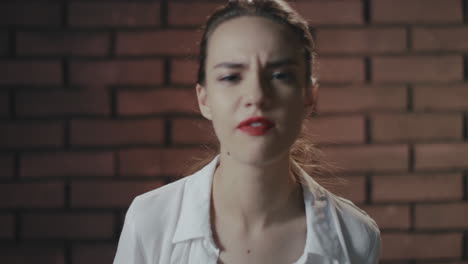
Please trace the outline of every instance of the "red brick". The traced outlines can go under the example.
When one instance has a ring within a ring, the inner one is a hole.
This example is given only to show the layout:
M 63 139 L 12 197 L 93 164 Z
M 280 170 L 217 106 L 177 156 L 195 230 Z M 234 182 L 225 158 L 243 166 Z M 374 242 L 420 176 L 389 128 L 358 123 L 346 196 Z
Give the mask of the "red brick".
M 112 263 L 116 252 L 116 246 L 112 244 L 113 245 L 105 244 L 94 244 L 89 245 L 76 245 L 72 247 L 71 256 L 72 254 L 72 263 L 78 264 L 93 263 Z
M 12 155 L 4 154 L 6 155 L 0 155 L 0 179 L 3 178 L 9 178 L 13 177 L 14 171 L 14 159 Z
M 163 64 L 162 60 L 154 59 L 128 60 L 121 60 L 81 61 L 72 61 L 70 69 L 71 82 L 75 84 L 92 84 L 96 85 L 111 84 L 117 84 L 122 85 L 126 84 L 145 85 L 150 85 L 161 84 L 163 81 Z
M 408 150 L 406 145 L 362 145 L 360 146 L 331 146 L 323 148 L 327 159 L 335 165 L 347 171 L 360 171 L 358 172 L 367 171 L 384 171 L 407 170 L 408 166 Z
M 58 177 L 81 176 L 111 176 L 115 174 L 114 167 L 114 158 L 113 153 L 109 152 L 55 152 L 53 153 L 39 153 L 23 154 L 20 162 L 21 166 L 20 173 L 20 177 Z
M 0 93 L 0 117 L 3 116 L 8 116 L 10 113 L 10 97 L 8 93 Z
M 415 167 L 417 170 L 438 169 L 445 169 L 468 168 L 468 159 L 465 157 L 468 157 L 468 143 L 446 143 L 436 143 L 434 144 L 420 144 L 415 146 Z
M 197 81 L 198 61 L 194 60 L 184 59 L 173 59 L 171 62 L 170 81 L 171 83 L 191 85 L 194 87 Z
M 372 140 L 375 142 L 389 142 L 414 141 L 418 142 L 422 141 L 451 140 L 460 140 L 464 137 L 462 135 L 463 119 L 460 114 L 453 114 L 435 113 L 431 114 L 411 113 L 399 113 L 395 114 L 374 114 L 371 118 L 371 122 Z
M 200 33 L 195 30 L 163 30 L 161 31 L 123 32 L 117 34 L 116 47 L 116 51 L 118 55 L 186 55 L 197 54 L 198 52 L 197 42 L 201 37 Z
M 381 256 L 381 260 L 415 259 L 448 258 L 452 258 L 461 257 L 462 249 L 462 233 L 444 233 L 440 234 L 436 233 L 432 234 L 414 234 L 394 233 L 384 234 L 382 236 L 383 250 Z
M 14 216 L 10 214 L 4 214 L 0 215 L 0 239 L 11 239 L 15 237 L 15 227 Z
M 108 54 L 110 45 L 109 34 L 105 33 L 94 33 L 72 32 L 19 32 L 17 35 L 17 53 L 20 55 L 91 55 L 95 56 Z
M 217 140 L 212 127 L 211 122 L 205 119 L 174 119 L 172 122 L 172 139 L 174 144 L 195 144 L 211 142 Z
M 376 222 L 381 230 L 384 229 L 404 229 L 406 230 L 410 228 L 410 209 L 408 205 L 369 205 L 360 207 L 373 218 Z
M 168 20 L 170 25 L 181 26 L 193 25 L 197 26 L 201 26 L 206 20 L 209 15 L 221 4 L 217 3 L 203 2 L 197 2 L 193 3 L 187 2 L 182 3 L 174 2 L 168 2 Z
M 341 177 L 342 182 L 332 178 L 332 182 L 328 183 L 319 182 L 319 184 L 326 188 L 333 193 L 339 196 L 350 200 L 356 204 L 364 203 L 366 194 L 365 185 L 365 180 L 366 182 L 365 176 L 348 176 L 346 177 Z
M 462 184 L 462 176 L 459 174 L 438 174 L 414 175 L 397 175 L 379 176 L 373 178 L 372 199 L 377 202 L 385 202 L 390 201 L 394 202 L 409 201 L 430 201 L 453 200 L 462 199 L 463 195 Z
M 47 183 L 4 183 L 0 184 L 0 208 L 17 208 L 21 207 L 30 208 L 38 207 L 45 208 L 49 208 L 62 207 L 64 204 L 64 186 L 62 183 L 51 182 Z
M 197 102 L 195 89 L 180 89 L 168 88 L 170 89 L 147 90 L 143 91 L 131 90 L 123 90 L 119 91 L 117 99 L 118 111 L 120 115 L 139 115 L 163 113 L 172 113 L 176 112 L 189 113 L 199 113 L 198 103 Z
M 468 229 L 468 203 L 464 203 L 422 204 L 416 205 L 415 212 L 415 229 L 428 229 L 432 230 L 437 229 Z
M 85 208 L 114 207 L 125 208 L 129 206 L 131 202 L 136 196 L 157 188 L 165 184 L 161 181 L 142 181 L 100 182 L 92 181 L 94 182 L 74 182 L 71 186 L 71 201 L 72 207 L 87 207 Z
M 22 216 L 22 222 L 21 237 L 28 239 L 29 238 L 40 238 L 55 239 L 59 238 L 72 239 L 99 239 L 111 238 L 113 234 L 114 218 L 112 214 L 108 213 L 95 213 L 91 214 L 79 213 L 30 213 Z
M 121 150 L 119 153 L 120 175 L 127 176 L 135 176 L 133 175 L 152 177 L 157 176 L 163 173 L 162 165 L 162 154 L 163 150 L 158 148 L 136 148 L 130 149 Z
M 186 170 L 193 162 L 196 157 L 201 157 L 203 152 L 200 148 L 165 149 L 147 148 L 134 148 L 120 151 L 120 174 L 124 176 L 146 176 L 148 177 L 164 175 L 178 175 L 186 171 Z
M 42 121 L 43 122 L 29 121 L 17 121 L 13 122 L 4 122 L 0 123 L 0 147 L 13 148 L 40 147 L 57 147 L 63 145 L 64 129 L 62 123 L 58 122 Z
M 363 9 L 361 1 L 335 0 L 329 0 L 327 1 L 298 1 L 291 5 L 313 26 L 322 25 L 351 24 L 363 24 Z
M 47 60 L 49 61 L 0 61 L 0 85 L 60 85 L 62 82 L 62 70 L 60 62 Z
M 433 234 L 387 234 L 383 236 L 386 247 L 383 248 L 383 252 L 381 260 L 416 259 L 420 259 L 422 262 L 414 262 L 417 263 L 436 263 L 428 260 L 433 259 L 453 259 L 460 258 L 462 253 L 461 247 L 462 243 L 462 234 L 458 233 L 435 233 Z
M 336 87 L 323 85 L 319 87 L 318 100 L 318 113 L 329 112 L 344 112 L 348 113 L 353 112 L 363 112 L 387 110 L 391 110 L 402 111 L 406 109 L 406 89 L 403 85 L 397 86 L 386 86 L 350 85 L 343 87 Z
M 358 81 L 360 82 L 364 81 L 364 60 L 360 58 L 329 58 L 322 58 L 318 60 L 318 76 L 319 82 L 333 82 L 338 83 L 354 81 L 354 82 Z
M 16 113 L 20 116 L 45 116 L 49 117 L 53 116 L 86 115 L 109 115 L 111 110 L 110 103 L 110 96 L 107 90 L 70 90 L 68 91 L 60 90 L 54 91 L 44 91 L 22 92 L 17 93 L 17 101 L 16 105 L 17 109 Z
M 43 2 L 33 3 L 24 1 L 26 2 L 12 3 L 0 3 L 0 25 L 30 25 L 35 26 L 58 25 L 61 23 L 61 8 L 59 3 L 51 3 Z
M 437 82 L 448 81 L 454 81 L 463 80 L 463 61 L 461 56 L 413 56 L 383 57 L 374 57 L 372 61 L 372 77 L 374 81 L 410 81 L 414 82 L 429 81 Z
M 365 137 L 365 130 L 364 117 L 355 115 L 353 116 L 347 116 L 313 117 L 312 119 L 305 123 L 305 127 L 304 132 L 315 142 L 323 144 L 357 143 L 364 143 Z M 342 132 L 346 129 L 346 133 Z
M 463 22 L 463 16 L 461 4 L 461 1 L 455 0 L 373 0 L 371 6 L 371 18 L 373 23 L 424 23 L 431 24 L 457 22 Z
M 95 3 L 76 2 L 70 4 L 68 11 L 69 13 L 69 23 L 73 26 L 110 26 L 114 27 L 131 26 L 159 26 L 160 22 L 160 4 L 155 2 L 151 3 L 125 3 L 123 2 Z
M 45 245 L 45 243 L 39 243 L 41 244 L 27 245 L 22 244 L 20 245 L 3 245 L 0 251 L 0 262 L 3 263 L 27 264 L 34 263 L 62 264 L 65 264 L 65 255 L 63 246 L 53 246 Z
M 9 49 L 9 40 L 7 31 L 0 31 L 0 55 L 4 55 L 8 53 Z
M 104 146 L 133 144 L 159 144 L 163 142 L 164 138 L 164 125 L 163 120 L 157 119 L 148 119 L 146 120 L 75 120 L 71 122 L 71 144 L 77 146 L 94 146 L 99 145 Z
M 412 46 L 415 50 L 422 51 L 468 51 L 468 27 L 439 27 L 435 28 L 429 27 L 425 27 L 423 28 L 417 28 L 413 30 Z
M 429 86 L 418 86 L 414 87 L 414 109 L 420 111 L 430 111 L 451 110 L 468 111 L 468 85 L 443 85 L 437 86 L 433 85 Z
M 382 28 L 377 28 L 372 27 L 368 28 L 348 29 L 318 29 L 316 34 L 317 38 L 318 54 L 333 53 L 374 53 L 397 52 L 402 52 L 406 50 L 406 33 L 405 29 L 400 27 Z

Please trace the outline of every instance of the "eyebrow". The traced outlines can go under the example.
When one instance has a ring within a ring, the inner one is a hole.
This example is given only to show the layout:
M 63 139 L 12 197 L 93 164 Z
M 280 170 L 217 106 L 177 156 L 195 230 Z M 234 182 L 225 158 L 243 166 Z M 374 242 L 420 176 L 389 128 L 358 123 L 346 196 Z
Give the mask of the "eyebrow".
M 293 58 L 285 58 L 287 59 L 277 60 L 279 61 L 268 62 L 266 68 L 274 68 L 289 65 L 298 65 L 298 61 Z M 246 66 L 245 64 L 241 63 L 228 62 L 224 62 L 216 65 L 212 68 L 225 68 L 234 69 L 245 68 Z

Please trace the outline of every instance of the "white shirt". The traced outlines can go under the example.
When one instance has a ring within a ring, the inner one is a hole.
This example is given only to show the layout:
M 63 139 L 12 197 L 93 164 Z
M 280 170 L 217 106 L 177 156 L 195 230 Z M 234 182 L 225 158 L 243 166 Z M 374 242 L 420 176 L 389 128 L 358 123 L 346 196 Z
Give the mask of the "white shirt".
M 219 159 L 219 154 L 210 163 L 194 174 L 136 197 L 131 204 L 126 214 L 125 221 L 119 242 L 114 264 L 216 264 L 220 253 L 213 240 L 210 222 L 210 202 L 212 178 Z M 336 196 L 322 187 L 312 179 L 298 164 L 291 160 L 291 167 L 294 172 L 301 177 L 310 177 L 311 186 L 301 185 L 303 189 L 307 226 L 307 237 L 303 254 L 294 264 L 377 264 L 380 248 L 380 233 L 377 225 L 366 213 L 358 208 L 350 201 Z

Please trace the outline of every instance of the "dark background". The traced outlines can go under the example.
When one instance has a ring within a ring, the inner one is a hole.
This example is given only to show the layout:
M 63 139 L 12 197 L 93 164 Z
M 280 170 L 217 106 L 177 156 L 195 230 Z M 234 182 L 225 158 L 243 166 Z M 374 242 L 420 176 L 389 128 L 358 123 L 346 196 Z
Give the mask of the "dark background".
M 207 123 L 199 116 L 195 98 L 195 82 L 198 29 L 206 17 L 221 1 L 1 1 L 0 6 L 0 263 L 44 263 L 57 264 L 108 263 L 112 262 L 125 211 L 134 196 L 176 180 L 201 152 L 199 144 L 208 140 Z M 318 110 L 310 128 L 330 159 L 346 170 L 342 175 L 350 184 L 333 189 L 339 194 L 353 201 L 371 215 L 381 227 L 383 240 L 382 263 L 420 264 L 425 263 L 468 263 L 468 57 L 468 0 L 303 0 L 296 3 L 299 12 L 309 20 L 318 44 L 321 83 Z

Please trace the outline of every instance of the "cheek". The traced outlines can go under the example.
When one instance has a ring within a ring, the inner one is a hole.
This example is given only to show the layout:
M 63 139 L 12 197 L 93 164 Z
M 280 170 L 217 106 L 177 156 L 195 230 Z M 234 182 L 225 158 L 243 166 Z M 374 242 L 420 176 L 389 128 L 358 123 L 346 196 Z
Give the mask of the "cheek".
M 211 98 L 210 103 L 212 109 L 213 115 L 215 115 L 222 119 L 222 118 L 226 118 L 226 114 L 232 111 L 231 108 L 232 103 L 229 99 L 230 97 L 225 94 L 217 93 L 213 93 Z
M 284 108 L 283 115 L 285 122 L 289 128 L 293 128 L 301 125 L 305 112 L 304 101 L 303 103 L 304 98 L 300 94 L 296 94 L 294 95 L 290 95 L 289 97 L 285 97 L 283 102 L 286 107 Z
M 223 137 L 228 134 L 230 129 L 232 129 L 235 120 L 231 119 L 233 118 L 230 102 L 226 100 L 223 95 L 213 94 L 210 100 L 210 102 L 212 113 L 212 121 L 214 130 L 218 139 Z
M 304 103 L 304 95 L 299 92 L 298 90 L 294 90 L 286 93 L 284 93 L 279 97 L 282 98 L 282 104 L 286 105 L 287 107 L 285 108 L 289 111 L 293 111 L 296 112 L 301 110 Z

